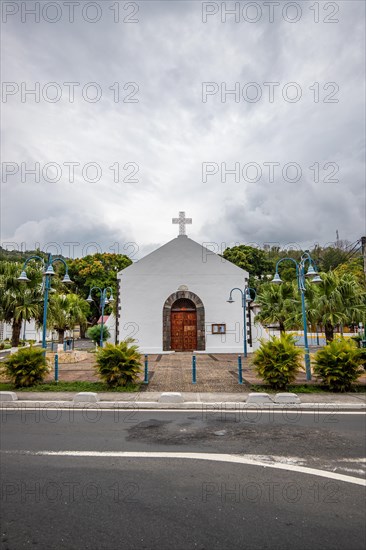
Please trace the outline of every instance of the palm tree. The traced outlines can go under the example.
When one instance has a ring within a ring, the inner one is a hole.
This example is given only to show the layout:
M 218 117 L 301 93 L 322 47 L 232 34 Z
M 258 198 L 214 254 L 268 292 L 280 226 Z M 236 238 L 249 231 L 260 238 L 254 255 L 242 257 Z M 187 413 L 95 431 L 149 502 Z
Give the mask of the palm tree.
M 293 314 L 294 310 L 300 306 L 300 313 L 301 311 L 301 306 L 297 296 L 296 297 L 297 289 L 293 283 L 284 283 L 281 285 L 276 285 L 269 283 L 267 283 L 262 285 L 258 293 L 256 300 L 260 307 L 260 311 L 256 316 L 255 320 L 267 325 L 273 323 L 278 325 L 281 334 L 284 333 L 288 325 L 288 321 L 291 314 Z
M 41 269 L 33 266 L 28 267 L 28 273 L 30 277 L 30 282 L 26 285 L 18 280 L 21 270 L 21 264 L 17 262 L 0 262 L 0 320 L 12 325 L 12 336 L 11 343 L 12 347 L 17 347 L 19 344 L 22 322 L 29 321 L 33 318 L 37 319 L 41 316 L 43 300 L 42 289 L 42 273 Z
M 324 326 L 326 341 L 329 342 L 333 340 L 335 327 L 340 324 L 355 324 L 364 318 L 366 311 L 366 291 L 359 283 L 354 275 L 350 273 L 339 273 L 330 271 L 330 273 L 321 273 L 322 283 L 309 287 L 307 294 L 307 308 L 308 318 L 311 323 Z
M 85 327 L 87 323 L 87 316 L 89 312 L 89 305 L 86 301 L 76 294 L 69 293 L 71 294 L 55 294 L 51 295 L 49 305 L 49 325 L 53 327 L 58 333 L 58 342 L 63 344 L 65 331 L 73 329 L 77 323 Z

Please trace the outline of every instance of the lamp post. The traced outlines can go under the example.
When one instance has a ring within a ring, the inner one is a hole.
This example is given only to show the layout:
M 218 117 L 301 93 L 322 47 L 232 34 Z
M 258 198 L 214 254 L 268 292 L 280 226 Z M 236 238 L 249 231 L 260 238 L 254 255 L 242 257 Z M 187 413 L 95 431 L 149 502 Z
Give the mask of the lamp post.
M 229 299 L 226 301 L 229 303 L 233 303 L 234 301 L 232 298 L 232 293 L 236 290 L 240 292 L 242 298 L 243 318 L 243 341 L 244 339 L 243 345 L 244 357 L 247 358 L 247 334 L 246 311 L 246 306 L 252 301 L 251 294 L 251 290 L 256 297 L 256 291 L 246 285 L 242 291 L 240 288 L 234 287 L 236 288 L 231 289 Z
M 53 268 L 53 263 L 59 261 L 63 263 L 65 267 L 65 274 L 62 282 L 68 284 L 72 282 L 68 274 L 68 268 L 67 264 L 63 258 L 57 257 L 53 258 L 52 254 L 48 254 L 48 258 L 46 262 L 42 257 L 35 255 L 27 258 L 23 265 L 21 274 L 18 278 L 19 281 L 30 282 L 30 280 L 27 276 L 26 272 L 26 268 L 28 264 L 31 260 L 40 260 L 44 264 L 45 268 L 43 274 L 45 279 L 44 290 L 44 298 L 43 319 L 42 342 L 42 348 L 46 349 L 47 345 L 46 343 L 47 321 L 48 303 L 49 291 L 51 287 L 51 278 L 56 275 L 56 274 Z
M 100 347 L 103 347 L 103 337 L 104 315 L 104 309 L 107 304 L 114 301 L 113 294 L 111 287 L 107 287 L 103 290 L 96 286 L 90 289 L 88 298 L 85 300 L 90 303 L 94 301 L 91 294 L 93 290 L 99 290 L 100 294 L 101 321 L 100 342 Z M 111 292 L 109 298 L 107 296 L 107 291 Z
M 311 380 L 310 358 L 307 333 L 307 319 L 305 301 L 305 295 L 306 287 L 305 282 L 306 278 L 310 279 L 311 283 L 317 284 L 322 282 L 321 276 L 320 278 L 315 262 L 307 251 L 302 255 L 299 264 L 295 259 L 287 257 L 280 259 L 276 264 L 276 272 L 271 282 L 275 284 L 280 284 L 283 282 L 280 277 L 278 272 L 278 268 L 281 263 L 285 261 L 290 261 L 294 263 L 296 267 L 296 270 L 298 286 L 301 296 L 302 315 L 303 321 L 304 338 L 305 358 L 306 376 L 307 380 Z M 306 274 L 305 271 L 307 261 L 309 265 Z

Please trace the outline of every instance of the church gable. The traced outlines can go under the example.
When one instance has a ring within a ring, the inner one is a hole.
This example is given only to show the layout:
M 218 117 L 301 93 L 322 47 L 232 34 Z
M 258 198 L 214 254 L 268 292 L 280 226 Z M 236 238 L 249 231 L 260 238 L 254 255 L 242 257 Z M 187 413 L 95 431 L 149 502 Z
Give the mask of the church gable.
M 137 262 L 124 269 L 120 274 L 126 275 L 127 273 L 135 276 L 148 274 L 153 275 L 166 274 L 180 272 L 188 273 L 199 272 L 203 274 L 220 275 L 240 273 L 243 277 L 247 277 L 248 273 L 215 253 L 184 235 L 181 235 L 157 249 Z

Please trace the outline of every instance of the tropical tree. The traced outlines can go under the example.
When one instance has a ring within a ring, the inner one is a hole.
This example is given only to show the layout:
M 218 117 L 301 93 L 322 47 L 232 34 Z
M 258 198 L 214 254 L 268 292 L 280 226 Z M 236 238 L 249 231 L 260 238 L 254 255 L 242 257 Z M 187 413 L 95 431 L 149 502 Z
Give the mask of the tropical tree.
M 81 258 L 76 258 L 68 261 L 68 270 L 70 277 L 75 284 L 75 292 L 84 299 L 88 296 L 90 288 L 95 287 L 99 287 L 103 289 L 107 287 L 111 287 L 115 296 L 117 295 L 117 273 L 123 269 L 129 266 L 132 262 L 128 256 L 122 254 L 106 253 L 97 253 L 92 255 L 88 255 Z M 99 302 L 97 298 L 91 305 L 89 316 L 89 322 L 96 323 L 100 315 L 98 306 Z M 114 305 L 110 304 L 106 306 L 105 313 L 108 314 L 112 312 L 116 306 L 116 301 Z
M 11 343 L 12 347 L 18 347 L 19 343 L 22 324 L 25 321 L 29 321 L 33 318 L 38 319 L 41 315 L 43 309 L 42 276 L 42 268 L 32 265 L 27 268 L 27 273 L 30 280 L 27 284 L 18 280 L 22 268 L 22 264 L 15 262 L 8 262 L 2 261 L 0 264 L 0 320 L 12 325 L 12 334 Z
M 366 288 L 366 281 L 364 269 L 364 261 L 362 256 L 353 259 L 349 261 L 338 266 L 335 271 L 338 275 L 342 275 L 346 273 L 349 273 L 355 276 L 360 285 Z
M 59 344 L 64 342 L 64 335 L 66 330 L 72 330 L 77 323 L 85 328 L 87 324 L 87 318 L 89 311 L 89 304 L 81 297 L 76 294 L 71 293 L 69 294 L 52 294 L 49 303 L 48 324 L 57 331 Z
M 308 320 L 311 324 L 315 324 L 324 326 L 326 341 L 331 342 L 334 336 L 334 330 L 338 324 L 355 324 L 364 319 L 366 312 L 366 291 L 359 283 L 356 277 L 350 273 L 340 273 L 332 272 L 321 274 L 322 282 L 317 285 L 309 285 L 306 295 L 307 297 L 307 308 Z
M 299 308 L 301 313 L 301 306 L 297 295 L 298 291 L 295 283 L 284 283 L 278 286 L 270 283 L 263 284 L 260 288 L 256 300 L 260 307 L 260 311 L 256 316 L 255 320 L 260 322 L 265 325 L 274 324 L 278 324 L 281 334 L 285 332 L 286 328 L 290 328 L 289 323 L 290 316 Z
M 268 258 L 268 254 L 262 249 L 242 244 L 224 250 L 223 257 L 243 269 L 247 270 L 252 277 L 260 277 L 263 275 L 272 273 L 274 270 L 274 263 Z

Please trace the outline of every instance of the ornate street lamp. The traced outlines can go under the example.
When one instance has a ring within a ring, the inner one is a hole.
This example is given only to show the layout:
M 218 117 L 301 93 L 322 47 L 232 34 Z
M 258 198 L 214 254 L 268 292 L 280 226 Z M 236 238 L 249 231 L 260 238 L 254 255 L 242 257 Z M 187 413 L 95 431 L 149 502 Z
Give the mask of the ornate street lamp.
M 244 357 L 247 358 L 247 331 L 246 312 L 246 308 L 248 303 L 252 302 L 251 293 L 252 291 L 256 298 L 256 293 L 255 289 L 251 288 L 246 285 L 242 291 L 240 288 L 234 287 L 236 288 L 231 289 L 228 301 L 226 302 L 230 303 L 234 303 L 234 300 L 232 298 L 232 293 L 236 290 L 240 292 L 242 298 L 243 318 L 243 345 Z
M 46 341 L 47 323 L 48 301 L 49 292 L 51 287 L 51 277 L 55 276 L 56 274 L 53 268 L 53 265 L 57 260 L 63 263 L 65 267 L 65 274 L 62 282 L 68 284 L 72 282 L 68 274 L 68 268 L 67 264 L 63 258 L 57 257 L 53 258 L 52 254 L 48 254 L 48 258 L 46 262 L 42 257 L 35 255 L 28 258 L 24 263 L 21 274 L 18 278 L 19 281 L 30 282 L 30 280 L 27 276 L 26 271 L 26 267 L 31 260 L 39 260 L 45 265 L 43 275 L 45 280 L 44 289 L 44 300 L 43 319 L 42 342 L 42 348 L 46 349 L 47 345 Z
M 294 263 L 296 267 L 297 280 L 298 284 L 298 288 L 301 294 L 302 316 L 303 320 L 304 340 L 305 356 L 306 376 L 307 380 L 311 380 L 310 358 L 307 333 L 307 318 L 305 302 L 305 295 L 306 287 L 305 282 L 306 278 L 309 279 L 312 284 L 318 284 L 323 281 L 319 275 L 315 262 L 307 251 L 302 255 L 299 263 L 294 259 L 289 257 L 283 258 L 278 261 L 276 265 L 276 272 L 271 282 L 275 284 L 280 284 L 283 282 L 278 273 L 278 268 L 281 263 L 285 261 L 290 261 Z M 305 274 L 305 270 L 307 261 L 309 265 Z
M 107 287 L 103 290 L 96 286 L 90 289 L 88 298 L 85 300 L 90 303 L 94 301 L 91 294 L 93 290 L 99 290 L 100 294 L 101 321 L 100 342 L 100 347 L 103 347 L 103 337 L 104 315 L 104 309 L 107 304 L 114 301 L 113 294 L 111 287 Z M 109 298 L 107 296 L 107 291 L 111 292 Z

